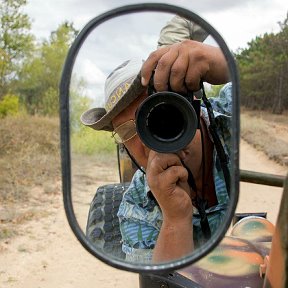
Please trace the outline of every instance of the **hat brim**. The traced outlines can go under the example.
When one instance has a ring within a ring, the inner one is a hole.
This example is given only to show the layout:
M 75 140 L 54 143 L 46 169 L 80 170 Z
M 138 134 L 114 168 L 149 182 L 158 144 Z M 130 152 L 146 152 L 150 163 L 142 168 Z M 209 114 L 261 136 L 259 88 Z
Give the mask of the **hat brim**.
M 126 108 L 140 95 L 145 91 L 146 87 L 142 86 L 141 81 L 141 74 L 139 73 L 133 81 L 131 85 L 125 94 L 119 100 L 111 110 L 107 114 L 105 108 L 93 108 L 86 111 L 81 115 L 80 119 L 82 123 L 86 126 L 93 128 L 94 130 L 98 130 L 113 131 L 112 119 L 118 115 L 122 111 Z

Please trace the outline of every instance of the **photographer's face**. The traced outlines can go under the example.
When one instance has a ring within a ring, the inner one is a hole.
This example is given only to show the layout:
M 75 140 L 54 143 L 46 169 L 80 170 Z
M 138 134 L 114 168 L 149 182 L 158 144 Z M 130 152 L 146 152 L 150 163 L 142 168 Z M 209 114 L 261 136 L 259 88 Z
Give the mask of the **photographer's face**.
M 142 142 L 137 134 L 136 135 L 124 143 L 124 144 L 129 151 L 130 153 L 135 159 L 140 166 L 145 168 L 146 170 L 149 151 L 150 151 Z M 137 109 L 140 105 L 147 97 L 147 93 L 145 92 L 134 100 L 128 107 L 115 117 L 112 121 L 113 127 L 114 129 L 124 123 L 130 120 L 135 120 L 135 116 Z
M 198 160 L 201 158 L 201 139 L 199 130 L 198 129 L 193 139 L 188 146 L 179 152 L 177 154 L 192 172 L 198 170 L 199 163 L 202 162 Z M 130 153 L 135 159 L 140 166 L 146 168 L 150 149 L 144 145 L 137 134 L 136 135 L 124 143 L 126 147 Z M 135 115 L 137 110 L 140 105 L 147 97 L 147 93 L 146 92 L 141 95 L 124 110 L 119 114 L 112 120 L 113 128 L 115 128 L 130 120 L 135 120 Z

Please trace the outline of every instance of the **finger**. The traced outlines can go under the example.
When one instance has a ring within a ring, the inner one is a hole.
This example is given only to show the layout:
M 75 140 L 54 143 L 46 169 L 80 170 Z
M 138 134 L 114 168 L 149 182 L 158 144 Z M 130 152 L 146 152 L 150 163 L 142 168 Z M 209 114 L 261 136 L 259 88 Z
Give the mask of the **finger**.
M 158 181 L 159 181 L 157 186 L 155 187 L 159 187 L 161 191 L 165 190 L 167 194 L 171 193 L 175 193 L 177 191 L 175 190 L 177 186 L 185 191 L 186 194 L 190 196 L 190 190 L 187 180 L 188 182 L 188 172 L 184 167 L 178 166 L 172 166 L 159 175 Z M 182 194 L 178 194 L 179 197 Z M 177 190 L 178 192 L 181 190 Z
M 200 88 L 200 84 L 202 77 L 202 76 L 200 73 L 198 68 L 192 67 L 188 69 L 187 72 L 185 79 L 185 84 L 188 90 L 191 91 L 198 91 Z
M 141 83 L 143 86 L 147 86 L 150 80 L 153 70 L 156 68 L 158 61 L 162 56 L 162 55 L 166 53 L 169 49 L 168 47 L 162 47 L 164 48 L 159 48 L 159 49 L 153 52 L 149 55 L 147 59 L 143 64 L 141 70 Z
M 189 66 L 189 57 L 188 53 L 183 53 L 178 56 L 173 65 L 171 68 L 170 78 L 169 80 L 172 91 L 179 92 L 185 92 L 187 91 L 185 81 L 186 73 Z
M 182 166 L 172 166 L 168 168 L 164 173 L 166 173 L 169 178 L 174 181 L 171 182 L 176 183 L 180 181 L 183 182 L 187 182 L 188 180 L 188 173 L 187 169 Z
M 166 192 L 165 193 L 173 192 L 171 191 L 175 190 L 175 187 L 181 183 L 187 183 L 188 179 L 188 173 L 186 169 L 182 166 L 172 166 L 161 172 L 158 176 L 153 178 L 151 183 L 153 187 L 157 187 L 157 190 L 161 191 L 165 190 Z M 184 188 L 184 185 L 180 185 L 181 187 L 183 186 Z
M 154 87 L 157 91 L 167 91 L 169 87 L 170 76 L 171 74 L 171 69 L 173 66 L 179 54 L 178 53 L 178 49 L 171 49 L 164 54 L 163 54 L 161 58 L 159 59 L 156 67 L 153 81 Z
M 200 88 L 200 83 L 203 78 L 204 80 L 205 75 L 209 69 L 209 65 L 205 62 L 203 61 L 199 61 L 190 57 L 189 60 L 189 64 L 186 75 L 185 80 L 185 84 L 188 90 L 193 91 L 198 91 Z
M 168 168 L 172 166 L 182 166 L 181 160 L 180 159 L 178 155 L 174 154 L 159 153 L 152 150 L 149 153 L 147 169 L 149 169 L 154 172 L 152 173 L 157 173 L 157 174 L 161 173 Z

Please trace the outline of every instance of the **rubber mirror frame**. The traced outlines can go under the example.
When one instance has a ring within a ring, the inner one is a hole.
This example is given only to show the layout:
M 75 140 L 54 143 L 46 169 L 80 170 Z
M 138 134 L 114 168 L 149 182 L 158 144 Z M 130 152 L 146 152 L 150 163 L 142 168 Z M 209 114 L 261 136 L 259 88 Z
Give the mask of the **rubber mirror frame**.
M 238 199 L 239 189 L 239 134 L 240 129 L 239 120 L 239 83 L 238 74 L 235 61 L 224 40 L 214 28 L 198 15 L 191 11 L 181 7 L 168 4 L 152 3 L 142 3 L 118 7 L 108 11 L 94 18 L 82 29 L 69 49 L 63 68 L 60 84 L 60 117 L 62 184 L 64 206 L 67 219 L 72 230 L 78 240 L 87 251 L 103 262 L 115 268 L 133 272 L 144 273 L 160 273 L 175 270 L 184 267 L 197 261 L 207 254 L 221 241 L 229 227 L 235 211 Z M 94 30 L 97 26 L 110 19 L 132 13 L 137 13 L 140 12 L 163 12 L 177 14 L 191 20 L 202 27 L 214 38 L 222 50 L 231 73 L 230 77 L 232 84 L 232 95 L 233 99 L 232 112 L 232 149 L 233 153 L 231 156 L 231 191 L 229 207 L 222 227 L 214 234 L 212 239 L 202 246 L 194 253 L 184 258 L 178 259 L 167 263 L 149 264 L 126 262 L 116 258 L 109 258 L 103 253 L 96 250 L 88 240 L 80 227 L 75 215 L 72 202 L 71 187 L 71 174 L 69 108 L 69 90 L 73 67 L 78 53 L 82 45 L 92 30 Z

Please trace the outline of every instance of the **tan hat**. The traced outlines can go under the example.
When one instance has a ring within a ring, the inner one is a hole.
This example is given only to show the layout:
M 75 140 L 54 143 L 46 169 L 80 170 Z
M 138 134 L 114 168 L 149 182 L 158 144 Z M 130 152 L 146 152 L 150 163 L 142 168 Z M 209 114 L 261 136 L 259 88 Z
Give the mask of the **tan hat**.
M 83 113 L 80 118 L 83 124 L 97 130 L 113 131 L 112 119 L 131 104 L 136 98 L 144 92 L 146 88 L 141 85 L 141 77 L 140 73 L 143 62 L 143 59 L 132 59 L 127 61 L 126 61 L 115 69 L 106 79 L 104 91 L 105 95 L 105 108 L 92 108 Z

